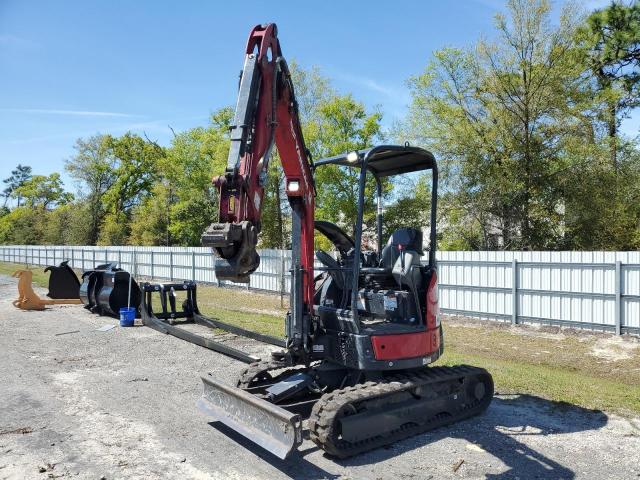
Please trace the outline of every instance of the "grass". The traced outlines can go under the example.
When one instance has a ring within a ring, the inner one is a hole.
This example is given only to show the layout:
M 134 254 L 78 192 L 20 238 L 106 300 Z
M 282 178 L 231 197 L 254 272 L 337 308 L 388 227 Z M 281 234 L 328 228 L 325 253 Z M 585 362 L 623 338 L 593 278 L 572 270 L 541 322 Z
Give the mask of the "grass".
M 278 295 L 262 293 L 236 288 L 220 288 L 203 285 L 198 285 L 198 302 L 201 307 L 204 305 L 213 305 L 217 306 L 222 305 L 231 310 L 243 311 L 252 313 L 259 312 L 274 316 L 278 316 L 286 314 L 288 307 L 288 295 L 285 295 L 284 301 L 282 306 Z
M 438 364 L 455 365 L 463 363 L 482 367 L 488 370 L 494 378 L 496 392 L 503 393 L 529 394 L 550 400 L 574 405 L 589 409 L 635 415 L 640 414 L 640 386 L 593 376 L 588 372 L 531 364 L 525 361 L 503 360 L 467 354 L 458 351 L 455 345 L 447 344 L 448 350 Z
M 494 378 L 497 392 L 527 394 L 586 408 L 633 415 L 640 414 L 640 343 L 636 349 L 623 347 L 628 343 L 633 347 L 635 341 L 626 342 L 603 334 L 550 333 L 545 330 L 522 326 L 512 327 L 499 324 L 466 320 L 448 319 L 444 321 L 445 353 L 436 365 L 470 364 L 486 368 Z M 282 336 L 285 308 L 281 308 L 279 296 L 211 287 L 200 287 L 198 294 L 200 308 L 206 314 L 266 334 Z M 608 347 L 613 354 L 622 353 L 621 358 L 602 358 L 594 355 L 594 347 L 610 340 L 615 342 Z M 264 313 L 265 310 L 273 310 L 273 314 Z
M 544 329 L 538 329 L 522 326 L 514 327 L 497 324 L 481 324 L 475 321 L 451 319 L 445 322 L 445 353 L 440 362 L 447 365 L 466 363 L 486 368 L 494 378 L 496 390 L 502 393 L 515 393 L 536 395 L 551 400 L 568 403 L 587 408 L 627 414 L 640 414 L 640 343 L 635 339 L 616 338 L 606 334 L 591 334 L 566 331 L 550 333 Z
M 207 316 L 218 319 L 224 322 L 242 327 L 249 330 L 268 335 L 271 335 L 280 338 L 284 337 L 284 317 L 277 317 L 265 314 L 255 314 L 239 311 L 229 310 L 224 308 L 206 307 L 199 306 L 202 313 Z
M 197 299 L 200 310 L 204 315 L 220 319 L 222 321 L 264 334 L 275 336 L 280 338 L 284 336 L 284 318 L 287 312 L 286 303 L 282 307 L 280 303 L 280 297 L 272 294 L 263 294 L 239 289 L 219 288 L 208 286 L 198 286 Z
M 24 269 L 31 270 L 34 284 L 41 287 L 48 287 L 49 273 L 45 273 L 44 270 L 45 267 L 41 266 L 30 266 L 28 267 L 24 264 L 20 264 L 0 262 L 0 274 L 11 275 L 17 270 Z
M 455 319 L 444 320 L 445 353 L 436 365 L 470 364 L 486 368 L 493 376 L 497 392 L 533 395 L 586 408 L 633 415 L 640 414 L 640 342 L 633 339 L 626 340 L 603 334 L 586 334 L 520 326 L 515 327 L 497 323 Z M 287 304 L 281 306 L 279 296 L 235 289 L 219 288 L 201 285 L 198 290 L 198 305 L 204 314 L 261 333 L 282 337 Z M 33 267 L 34 284 L 47 287 L 48 277 L 41 267 Z M 10 274 L 25 265 L 0 263 L 0 273 Z

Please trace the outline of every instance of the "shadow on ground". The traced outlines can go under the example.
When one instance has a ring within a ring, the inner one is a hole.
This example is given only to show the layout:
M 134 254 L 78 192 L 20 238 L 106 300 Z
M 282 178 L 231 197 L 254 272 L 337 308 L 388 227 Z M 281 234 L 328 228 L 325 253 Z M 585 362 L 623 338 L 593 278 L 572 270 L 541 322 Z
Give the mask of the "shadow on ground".
M 607 416 L 600 411 L 586 409 L 563 402 L 556 402 L 529 395 L 496 395 L 489 409 L 482 415 L 445 427 L 345 460 L 333 460 L 339 465 L 345 468 L 376 464 L 447 438 L 459 438 L 474 444 L 504 464 L 506 468 L 502 473 L 486 473 L 484 478 L 491 479 L 536 478 L 549 480 L 572 479 L 577 476 L 571 469 L 533 449 L 514 437 L 559 435 L 601 429 L 607 422 Z M 211 425 L 291 478 L 320 479 L 335 479 L 341 477 L 330 473 L 305 458 L 319 449 L 315 445 L 300 451 L 285 461 L 281 460 L 224 425 L 215 422 Z M 453 466 L 459 455 L 447 459 L 445 463 Z M 434 458 L 434 464 L 444 460 Z

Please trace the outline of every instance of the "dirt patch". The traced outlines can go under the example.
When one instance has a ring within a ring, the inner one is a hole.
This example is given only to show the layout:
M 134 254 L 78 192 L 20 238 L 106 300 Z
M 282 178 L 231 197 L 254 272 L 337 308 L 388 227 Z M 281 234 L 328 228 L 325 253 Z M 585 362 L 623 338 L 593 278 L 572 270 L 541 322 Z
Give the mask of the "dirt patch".
M 640 342 L 634 339 L 627 339 L 623 337 L 610 337 L 598 339 L 592 346 L 589 354 L 600 359 L 613 362 L 631 359 L 640 352 Z
M 444 318 L 449 328 L 464 328 L 468 329 L 473 328 L 492 330 L 507 331 L 515 335 L 553 340 L 564 340 L 568 337 L 574 337 L 582 341 L 592 341 L 599 338 L 609 338 L 611 334 L 596 331 L 549 325 L 537 324 L 520 324 L 514 325 L 506 321 L 484 320 L 475 318 L 456 315 L 445 315 Z M 631 337 L 632 341 L 636 338 Z

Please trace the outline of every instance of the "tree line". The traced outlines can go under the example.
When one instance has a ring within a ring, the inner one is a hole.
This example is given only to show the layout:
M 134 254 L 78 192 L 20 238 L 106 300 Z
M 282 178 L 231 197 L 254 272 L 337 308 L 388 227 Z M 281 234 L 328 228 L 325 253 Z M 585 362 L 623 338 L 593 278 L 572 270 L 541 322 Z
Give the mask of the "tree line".
M 318 68 L 304 69 L 294 63 L 291 68 L 307 147 L 316 159 L 389 141 L 423 146 L 434 152 L 439 161 L 441 176 L 438 224 L 441 249 L 550 249 L 623 250 L 640 248 L 640 139 L 623 135 L 619 125 L 640 105 L 640 2 L 616 3 L 585 16 L 572 5 L 565 7 L 558 22 L 553 22 L 548 0 L 508 0 L 507 15 L 496 15 L 494 41 L 480 40 L 467 47 L 449 47 L 433 52 L 424 69 L 406 81 L 411 99 L 406 117 L 388 129 L 383 128 L 383 111 L 369 109 L 352 95 L 338 92 Z M 201 233 L 217 216 L 217 196 L 210 179 L 224 171 L 229 142 L 228 131 L 233 115 L 232 108 L 222 108 L 212 114 L 207 125 L 175 133 L 169 145 L 164 147 L 143 134 L 97 135 L 76 140 L 75 152 L 64 164 L 77 189 L 73 194 L 65 190 L 59 174 L 35 175 L 28 166 L 19 165 L 4 182 L 4 205 L 0 214 L 0 242 L 17 244 L 150 245 L 198 245 Z M 400 226 L 424 227 L 429 223 L 430 176 L 417 174 L 384 183 L 386 234 Z M 351 233 L 355 222 L 357 177 L 351 170 L 331 165 L 316 171 L 318 218 L 334 221 Z M 283 189 L 283 176 L 276 151 L 266 189 L 260 246 L 267 248 L 289 247 L 289 211 Z M 365 233 L 373 231 L 375 222 L 373 188 L 370 184 L 367 195 Z

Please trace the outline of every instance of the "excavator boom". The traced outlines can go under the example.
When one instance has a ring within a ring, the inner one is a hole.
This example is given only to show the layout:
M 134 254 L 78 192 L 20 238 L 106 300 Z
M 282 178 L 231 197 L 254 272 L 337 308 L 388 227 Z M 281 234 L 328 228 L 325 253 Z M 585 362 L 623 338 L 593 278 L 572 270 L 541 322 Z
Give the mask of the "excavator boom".
M 216 254 L 215 269 L 218 278 L 238 282 L 249 282 L 249 275 L 260 265 L 256 246 L 261 227 L 260 220 L 270 158 L 275 143 L 279 152 L 286 183 L 286 192 L 292 207 L 301 217 L 302 254 L 301 261 L 303 270 L 313 265 L 313 231 L 314 191 L 310 157 L 305 145 L 298 117 L 298 109 L 288 67 L 282 55 L 275 24 L 254 26 L 248 39 L 234 118 L 230 130 L 231 143 L 225 173 L 212 180 L 219 192 L 219 220 L 211 225 L 202 236 L 202 244 L 213 248 Z M 312 282 L 307 278 L 305 300 L 310 301 L 312 297 Z

